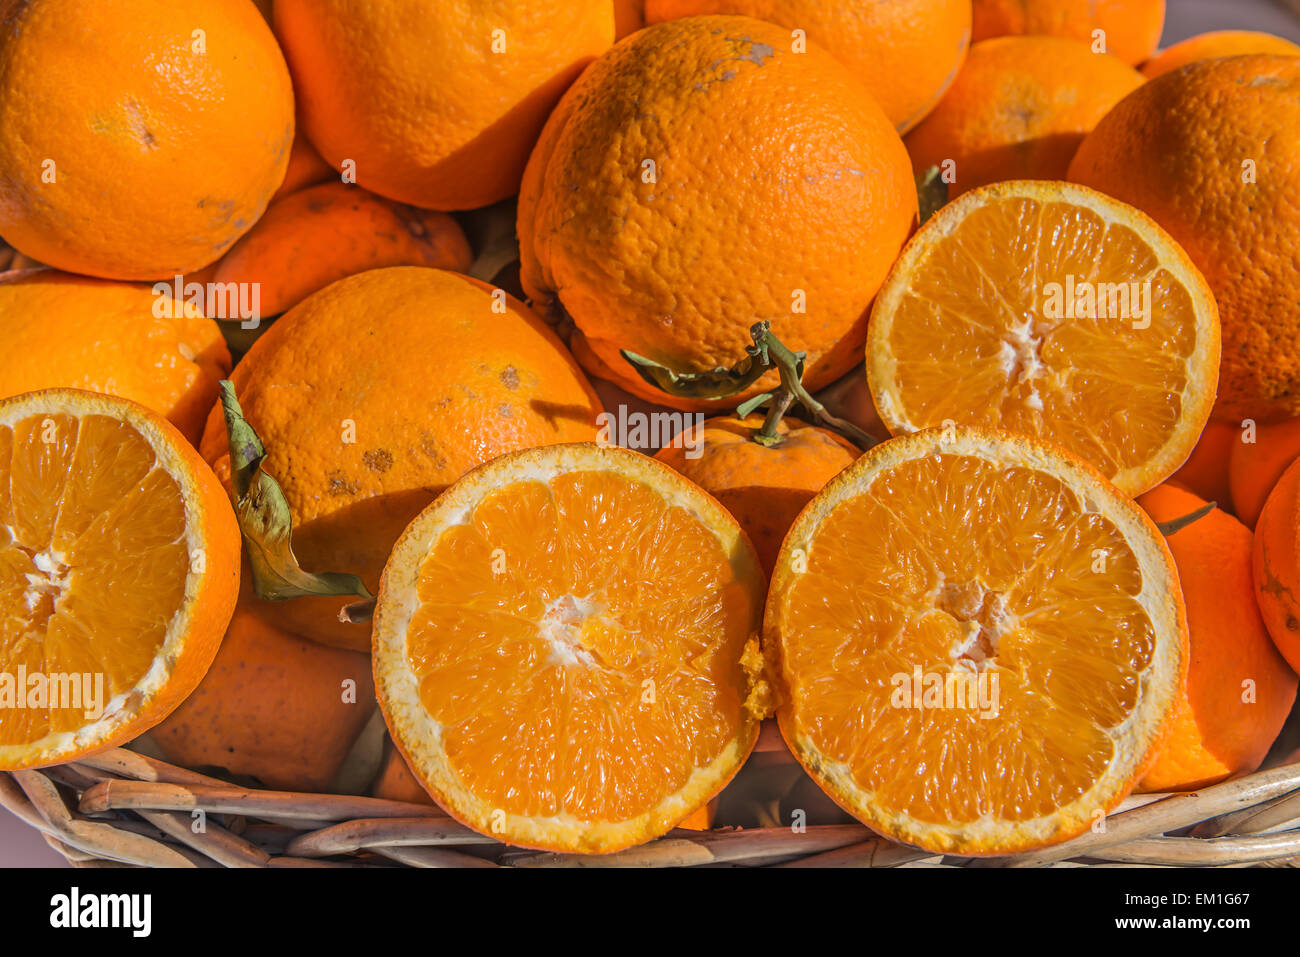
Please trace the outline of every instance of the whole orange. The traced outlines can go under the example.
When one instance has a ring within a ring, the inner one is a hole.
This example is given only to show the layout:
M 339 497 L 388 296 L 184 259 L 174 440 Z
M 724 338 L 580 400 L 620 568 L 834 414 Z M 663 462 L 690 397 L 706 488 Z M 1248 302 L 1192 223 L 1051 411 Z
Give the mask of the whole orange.
M 616 38 L 619 39 L 642 28 L 645 24 L 645 0 L 613 0 L 615 16 Z
M 283 197 L 312 185 L 338 178 L 339 174 L 329 166 L 299 130 L 294 139 L 284 180 L 270 202 L 274 203 Z
M 649 23 L 702 14 L 738 14 L 758 18 L 798 31 L 815 43 L 821 45 L 860 78 L 902 134 L 913 127 L 933 108 L 955 77 L 971 40 L 971 7 L 969 0 L 853 0 L 832 4 L 809 0 L 647 0 L 646 17 Z
M 63 387 L 115 394 L 139 403 L 167 418 L 192 443 L 196 443 L 217 394 L 217 382 L 229 373 L 232 359 L 216 322 L 178 304 L 173 308 L 160 308 L 160 300 L 147 285 L 100 280 L 41 269 L 0 282 L 0 325 L 5 331 L 5 348 L 0 354 L 0 395 L 5 397 L 47 388 Z
M 1270 492 L 1256 524 L 1253 567 L 1257 601 L 1265 623 L 1278 649 L 1294 669 L 1300 670 L 1300 462 L 1293 461 Z
M 214 261 L 252 226 L 283 179 L 294 132 L 294 106 L 288 71 L 271 31 L 252 3 L 226 0 L 115 0 L 111 3 L 87 3 L 82 0 L 29 0 L 0 4 L 0 234 L 19 251 L 60 269 L 116 279 L 163 279 L 196 270 Z
M 1263 422 L 1300 415 L 1300 257 L 1295 256 L 1300 240 L 1300 57 L 1252 55 L 1196 62 L 1151 80 L 1120 102 L 1082 143 L 1070 167 L 1069 178 L 1110 194 L 1147 212 L 1181 244 L 1210 284 L 1218 304 L 1222 326 L 1222 363 L 1216 417 L 1238 422 L 1247 417 Z
M 354 168 L 357 183 L 388 198 L 432 209 L 467 209 L 489 204 L 516 193 L 525 162 L 549 111 L 586 64 L 614 42 L 614 10 L 610 0 L 571 0 L 559 4 L 535 0 L 501 3 L 430 4 L 422 0 L 278 0 L 274 5 L 274 29 L 284 48 L 301 102 L 301 121 L 313 145 L 336 170 Z
M 268 624 L 241 603 L 237 608 L 211 666 L 196 690 L 163 722 L 149 732 L 170 761 L 192 768 L 209 767 L 256 779 L 263 788 L 298 791 L 328 791 L 358 735 L 377 706 L 368 655 L 313 643 Z
M 1139 784 L 1139 790 L 1155 791 L 1187 789 L 1209 785 L 1233 774 L 1256 770 L 1278 735 L 1297 695 L 1297 677 L 1275 648 L 1256 605 L 1251 571 L 1252 535 L 1242 523 L 1218 508 L 1166 537 L 1176 564 L 1187 609 L 1190 646 L 1190 659 L 1185 692 L 1175 708 L 1173 723 L 1154 762 Z M 1170 485 L 1159 485 L 1136 500 L 1155 522 L 1167 522 L 1189 514 L 1206 504 L 1200 497 Z
M 1254 527 L 1269 495 L 1285 471 L 1300 454 L 1300 419 L 1292 419 L 1271 425 L 1258 426 L 1252 435 L 1237 426 L 1227 425 L 1232 431 L 1235 438 L 1228 459 L 1228 479 L 1233 508 L 1239 519 L 1248 526 Z
M 1300 46 L 1288 40 L 1268 33 L 1239 30 L 1225 30 L 1206 33 L 1191 37 L 1173 45 L 1146 61 L 1141 68 L 1141 72 L 1150 79 L 1178 68 L 1188 63 L 1205 59 L 1247 54 L 1271 54 L 1295 56 L 1300 55 Z
M 211 280 L 220 283 L 259 283 L 261 314 L 276 317 L 331 282 L 365 270 L 398 265 L 420 265 L 464 271 L 472 261 L 470 247 L 460 226 L 446 213 L 422 210 L 379 197 L 357 186 L 334 181 L 304 188 L 272 203 L 261 220 L 217 263 Z
M 1162 32 L 1165 14 L 1165 0 L 973 0 L 973 37 L 975 41 L 1006 35 L 1047 35 L 1068 37 L 1092 43 L 1104 42 L 1104 49 L 1131 65 L 1141 64 L 1155 50 Z
M 599 403 L 591 387 L 552 331 L 522 304 L 459 274 L 419 267 L 395 267 L 368 271 L 331 284 L 286 313 L 258 339 L 230 376 L 245 416 L 267 447 L 266 470 L 281 483 L 293 514 L 295 552 L 306 570 L 357 573 L 373 592 L 393 543 L 414 516 L 463 473 L 506 451 L 553 443 L 595 440 Z M 257 603 L 256 610 L 280 626 L 313 639 L 358 650 L 369 648 L 369 626 L 339 623 L 337 613 L 347 599 L 314 597 Z M 219 406 L 211 411 L 200 449 L 221 476 L 229 474 L 228 438 Z
M 951 162 L 955 178 L 949 185 L 950 196 L 997 181 L 1020 179 L 1064 179 L 1075 150 L 1089 131 L 1119 101 L 1143 82 L 1140 74 L 1113 56 L 1094 53 L 1085 45 L 1073 39 L 1042 36 L 1009 36 L 974 43 L 952 87 L 923 121 L 904 139 L 916 172 Z
M 828 481 L 858 458 L 861 450 L 837 434 L 789 417 L 782 419 L 777 430 L 783 441 L 771 448 L 754 441 L 753 434 L 763 423 L 763 416 L 753 415 L 743 420 L 736 417 L 711 418 L 682 434 L 655 456 L 713 495 L 735 517 L 754 545 L 766 573 L 771 572 L 784 537 L 801 510 Z
M 593 352 L 630 393 L 683 408 L 710 407 L 708 402 L 667 398 L 644 383 L 619 354 L 625 348 L 683 373 L 730 366 L 744 356 L 752 323 L 765 318 L 786 346 L 809 353 L 805 382 L 812 390 L 831 382 L 860 360 L 868 306 L 916 218 L 916 193 L 905 151 L 889 120 L 855 76 L 818 47 L 792 53 L 789 30 L 751 18 L 711 16 L 661 22 L 624 39 L 587 70 L 554 111 L 528 165 L 520 195 L 518 225 L 524 290 L 554 318 L 567 312 Z
M 1202 432 L 1197 444 L 1184 464 L 1169 477 L 1169 481 L 1178 484 L 1206 500 L 1225 508 L 1231 500 L 1229 485 L 1229 460 L 1241 435 L 1240 429 L 1230 423 L 1210 421 Z M 1234 507 L 1234 512 L 1247 526 L 1254 526 L 1253 518 L 1248 521 Z

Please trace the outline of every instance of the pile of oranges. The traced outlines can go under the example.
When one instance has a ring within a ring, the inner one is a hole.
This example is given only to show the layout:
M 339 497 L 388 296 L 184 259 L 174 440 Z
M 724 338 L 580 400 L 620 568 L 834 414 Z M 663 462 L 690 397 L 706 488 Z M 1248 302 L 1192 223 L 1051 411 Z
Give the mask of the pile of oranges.
M 774 716 L 787 750 L 831 803 L 889 838 L 940 853 L 999 856 L 1070 840 L 1136 790 L 1189 790 L 1257 769 L 1279 737 L 1296 700 L 1300 636 L 1300 45 L 1256 32 L 1207 33 L 1157 53 L 1165 0 L 587 0 L 457 4 L 331 0 L 0 0 L 0 316 L 10 346 L 0 358 L 0 770 L 48 766 L 126 744 L 254 786 L 433 802 L 466 825 L 518 846 L 603 854 L 713 821 L 716 806 Z M 614 433 L 631 420 L 661 438 L 638 444 Z

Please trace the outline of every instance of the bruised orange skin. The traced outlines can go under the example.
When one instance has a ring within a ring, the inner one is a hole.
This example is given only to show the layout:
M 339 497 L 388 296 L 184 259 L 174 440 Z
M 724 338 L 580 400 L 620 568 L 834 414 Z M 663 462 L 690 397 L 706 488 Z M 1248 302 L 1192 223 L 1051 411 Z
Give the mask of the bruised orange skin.
M 941 101 L 905 139 L 915 172 L 955 162 L 955 181 L 949 185 L 950 197 L 992 182 L 1017 179 L 1064 179 L 1073 155 L 1085 136 L 1118 101 L 1143 83 L 1141 75 L 1114 56 L 1093 53 L 1085 44 L 1068 38 L 1037 36 L 989 39 L 972 45 L 960 73 Z
M 854 461 L 861 453 L 851 442 L 829 431 L 789 417 L 783 418 L 777 432 L 786 438 L 778 447 L 765 447 L 752 440 L 752 435 L 763 423 L 763 415 L 751 415 L 746 421 L 733 417 L 707 419 L 701 427 L 679 437 L 655 455 L 714 496 L 734 515 L 753 543 L 766 573 L 771 573 L 784 536 L 800 511 L 827 482 Z
M 1091 43 L 1098 41 L 1097 31 L 1101 31 L 1107 52 L 1134 66 L 1146 60 L 1156 48 L 1163 29 L 1166 0 L 973 0 L 974 41 L 1005 35 L 1047 35 L 1071 38 Z
M 1226 510 L 1231 500 L 1229 486 L 1229 459 L 1239 442 L 1241 430 L 1230 424 L 1211 420 L 1206 425 L 1196 445 L 1185 463 L 1169 477 L 1169 481 L 1184 487 L 1207 501 L 1212 501 Z M 1249 522 L 1236 510 L 1237 517 L 1250 527 L 1254 525 L 1253 517 Z
M 244 413 L 269 452 L 265 467 L 285 489 L 294 522 L 294 550 L 308 571 L 343 571 L 359 574 L 373 592 L 393 544 L 410 520 L 445 488 L 471 468 L 507 451 L 561 442 L 595 440 L 599 402 L 591 386 L 551 330 L 518 300 L 496 300 L 488 286 L 458 274 L 420 267 L 394 267 L 362 273 L 333 283 L 289 311 L 258 339 L 230 376 Z M 280 626 L 315 640 L 361 651 L 369 647 L 369 625 L 339 623 L 337 613 L 347 599 L 314 597 L 258 604 L 258 612 Z M 220 406 L 212 409 L 200 448 L 223 477 L 228 471 L 228 440 Z
M 1269 495 L 1256 525 L 1253 561 L 1254 581 L 1260 612 L 1277 648 L 1293 669 L 1300 670 L 1300 462 L 1292 462 Z
M 1296 697 L 1297 676 L 1274 647 L 1256 604 L 1251 570 L 1252 534 L 1242 523 L 1218 508 L 1168 537 L 1187 609 L 1190 655 L 1186 687 L 1175 708 L 1172 726 L 1137 789 L 1143 791 L 1181 790 L 1207 786 L 1235 774 L 1253 771 L 1260 765 L 1287 718 Z M 1155 522 L 1169 522 L 1191 513 L 1206 503 L 1198 496 L 1169 485 L 1159 485 L 1136 500 Z
M 429 266 L 463 272 L 471 262 L 470 246 L 459 225 L 449 215 L 404 206 L 342 182 L 330 182 L 302 189 L 272 204 L 263 218 L 217 265 L 212 280 L 219 283 L 259 283 L 262 315 L 277 316 L 336 280 L 367 270 L 391 266 Z
M 1145 62 L 1140 71 L 1149 79 L 1171 71 L 1198 60 L 1248 54 L 1270 54 L 1294 56 L 1300 55 L 1300 46 L 1285 39 L 1268 33 L 1252 31 L 1224 30 L 1197 35 L 1175 44 Z
M 703 14 L 746 15 L 805 32 L 807 39 L 822 46 L 859 77 L 902 134 L 914 127 L 937 102 L 956 76 L 971 40 L 971 8 L 969 0 L 851 0 L 831 4 L 816 0 L 647 0 L 646 16 L 649 23 Z
M 0 211 L 0 235 L 27 256 L 65 270 L 114 279 L 167 279 L 211 264 L 254 224 L 284 177 L 294 130 L 293 92 L 284 59 L 267 24 L 252 3 L 223 0 L 115 0 L 111 3 L 87 3 L 80 0 L 0 3 Z
M 326 647 L 273 627 L 242 604 L 236 610 L 215 659 L 200 685 L 168 718 L 149 733 L 171 762 L 190 768 L 217 767 L 234 775 L 254 777 L 265 788 L 296 791 L 328 791 L 355 741 L 376 706 L 368 658 L 361 653 Z
M 153 314 L 158 298 L 147 285 L 99 280 L 42 269 L 0 282 L 0 325 L 5 331 L 6 348 L 0 354 L 0 396 L 10 396 L 45 388 L 66 387 L 115 394 L 140 403 L 165 417 L 195 444 L 217 395 L 217 382 L 230 373 L 231 357 L 216 322 L 189 309 L 176 308 L 177 316 Z
M 549 319 L 567 314 L 617 384 L 634 395 L 677 408 L 719 408 L 736 403 L 668 397 L 645 383 L 619 354 L 624 348 L 681 372 L 729 367 L 743 356 L 756 318 L 768 318 L 783 344 L 808 353 L 805 385 L 816 391 L 859 362 L 868 306 L 916 217 L 916 192 L 905 150 L 888 118 L 849 70 L 815 45 L 803 53 L 790 53 L 790 33 L 783 27 L 744 17 L 707 16 L 657 23 L 623 40 L 586 70 L 552 114 L 527 167 L 520 194 L 518 217 L 522 287 Z M 737 400 L 776 385 L 771 372 Z
M 1255 527 L 1267 499 L 1280 478 L 1294 460 L 1300 456 L 1300 419 L 1293 419 L 1271 425 L 1256 425 L 1252 442 L 1243 441 L 1248 437 L 1245 428 L 1224 424 L 1235 435 L 1228 462 L 1228 479 L 1233 507 L 1238 518 L 1249 527 Z
M 431 4 L 424 0 L 280 0 L 273 5 L 275 31 L 285 52 L 301 102 L 301 122 L 312 144 L 335 169 L 354 162 L 358 185 L 392 199 L 431 209 L 468 209 L 487 205 L 516 193 L 527 157 L 551 108 L 588 62 L 609 47 L 614 38 L 614 10 L 610 0 L 517 0 L 511 3 Z

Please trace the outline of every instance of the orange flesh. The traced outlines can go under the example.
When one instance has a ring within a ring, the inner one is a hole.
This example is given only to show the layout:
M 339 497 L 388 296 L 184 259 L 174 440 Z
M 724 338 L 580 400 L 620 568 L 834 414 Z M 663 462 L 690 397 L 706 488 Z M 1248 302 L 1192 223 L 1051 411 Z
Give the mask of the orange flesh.
M 419 601 L 407 632 L 407 655 L 420 684 L 421 702 L 442 729 L 446 758 L 470 791 L 508 813 L 537 817 L 568 812 L 585 820 L 626 820 L 651 809 L 683 786 L 693 771 L 714 761 L 741 727 L 743 676 L 738 662 L 746 640 L 749 600 L 717 538 L 691 512 L 663 501 L 655 491 L 612 472 L 592 471 L 509 484 L 482 499 L 465 523 L 445 530 L 420 568 Z
M 990 816 L 1014 822 L 1051 814 L 1088 790 L 1115 755 L 1111 736 L 1137 707 L 1140 675 L 1152 661 L 1157 636 L 1137 597 L 1142 583 L 1136 558 L 1110 520 L 1082 508 L 1077 496 L 1055 477 L 1025 468 L 1004 468 L 972 456 L 941 454 L 903 463 L 877 475 L 867 492 L 838 504 L 816 532 L 805 572 L 796 578 L 783 607 L 785 668 L 797 727 L 823 755 L 844 760 L 856 785 L 873 793 L 885 814 L 903 813 L 941 826 Z M 977 707 L 911 708 L 895 706 L 893 675 L 912 675 L 918 665 L 923 675 L 996 674 L 997 714 L 984 718 Z M 1104 553 L 1103 574 L 1093 564 Z
M 176 480 L 159 465 L 151 445 L 132 427 L 107 416 L 54 414 L 24 418 L 13 427 L 0 427 L 0 596 L 5 621 L 0 628 L 0 660 L 15 682 L 21 665 L 29 675 L 103 675 L 104 702 L 135 687 L 153 664 L 173 617 L 183 603 L 189 566 L 184 505 Z M 44 709 L 29 706 L 0 710 L 0 745 L 21 745 L 52 733 L 74 731 L 86 724 L 85 708 Z
M 1133 231 L 1080 206 L 1015 198 L 975 210 L 933 247 L 912 278 L 894 319 L 889 345 L 897 361 L 898 396 L 915 429 L 941 425 L 946 418 L 963 425 L 995 426 L 1056 441 L 1111 475 L 1148 460 L 1165 445 L 1181 415 L 1188 362 L 1197 344 L 1194 301 L 1180 282 L 1158 263 L 1148 244 Z M 1043 315 L 1047 283 L 1065 284 L 1071 274 L 1078 284 L 1150 282 L 1150 328 L 1135 330 L 1133 314 L 1103 318 L 1050 319 Z

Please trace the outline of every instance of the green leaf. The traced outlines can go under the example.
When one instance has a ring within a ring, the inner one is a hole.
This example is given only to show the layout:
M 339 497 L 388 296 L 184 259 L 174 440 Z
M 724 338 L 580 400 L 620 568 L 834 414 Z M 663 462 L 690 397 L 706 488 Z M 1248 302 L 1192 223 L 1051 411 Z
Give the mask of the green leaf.
M 372 597 L 358 576 L 346 573 L 310 573 L 301 568 L 292 550 L 292 521 L 290 509 L 282 488 L 274 478 L 262 469 L 266 451 L 257 433 L 244 417 L 232 384 L 223 380 L 220 384 L 220 396 L 227 428 L 230 453 L 232 498 L 237 518 L 248 552 L 255 592 L 260 599 L 279 600 L 309 596 L 354 595 L 366 598 Z
M 652 360 L 623 349 L 621 354 L 647 383 L 671 395 L 686 398 L 713 400 L 725 399 L 745 391 L 768 370 L 765 354 L 759 355 L 759 350 L 749 347 L 746 356 L 730 368 L 721 367 L 705 372 L 678 372 Z
M 931 166 L 923 173 L 915 176 L 919 208 L 919 221 L 922 225 L 936 212 L 948 202 L 948 184 L 943 180 L 938 166 Z

